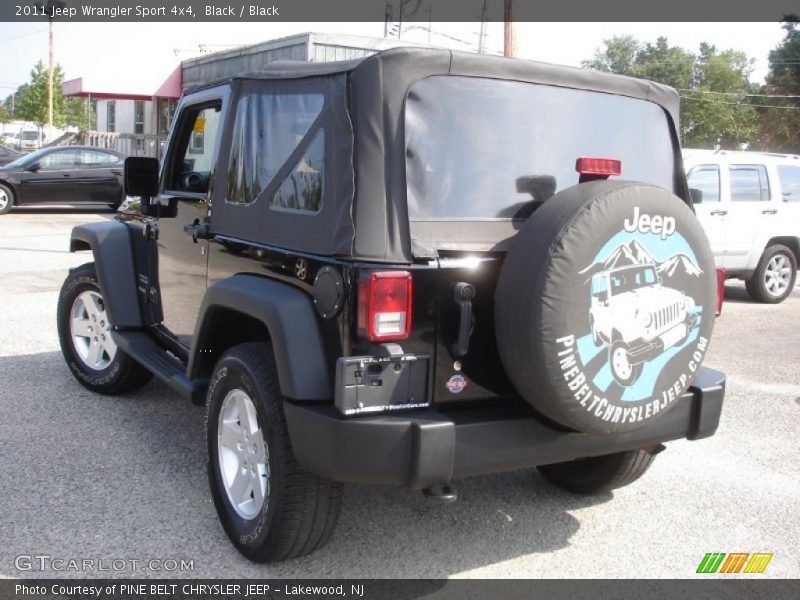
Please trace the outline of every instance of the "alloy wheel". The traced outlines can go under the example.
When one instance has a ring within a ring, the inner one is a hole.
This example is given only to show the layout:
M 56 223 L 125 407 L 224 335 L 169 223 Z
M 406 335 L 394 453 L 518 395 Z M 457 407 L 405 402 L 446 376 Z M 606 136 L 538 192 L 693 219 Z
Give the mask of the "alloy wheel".
M 81 361 L 90 368 L 96 370 L 102 370 L 108 368 L 116 356 L 117 346 L 111 335 L 110 326 L 102 296 L 97 292 L 88 290 L 79 294 L 73 304 L 70 315 L 70 332 L 73 345 Z
M 792 268 L 788 257 L 780 253 L 773 256 L 770 260 L 764 272 L 764 280 L 765 288 L 770 295 L 776 297 L 782 296 L 788 288 L 791 282 Z
M 258 424 L 255 405 L 248 394 L 239 388 L 229 392 L 223 400 L 218 423 L 218 461 L 224 487 L 229 501 L 238 515 L 247 520 L 255 518 L 263 509 L 269 495 L 270 482 L 269 454 L 263 433 Z

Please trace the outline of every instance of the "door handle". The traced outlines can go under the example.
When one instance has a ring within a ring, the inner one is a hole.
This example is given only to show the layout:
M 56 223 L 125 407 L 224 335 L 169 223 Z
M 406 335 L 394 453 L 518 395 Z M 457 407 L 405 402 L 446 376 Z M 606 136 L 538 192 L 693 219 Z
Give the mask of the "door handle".
M 69 177 L 72 175 L 69 173 L 62 173 L 62 176 L 65 177 Z
M 723 210 L 714 210 L 710 212 L 710 215 L 715 216 L 722 216 L 727 215 L 727 211 Z
M 775 214 L 777 213 L 777 209 L 764 209 L 766 210 L 762 210 L 762 214 Z
M 183 231 L 192 236 L 193 243 L 197 243 L 199 239 L 207 239 L 210 237 L 209 227 L 208 223 L 202 223 L 196 218 L 193 224 L 184 226 Z
M 112 169 L 111 172 L 114 175 L 121 175 L 123 174 L 122 170 L 114 169 Z
M 458 336 L 456 341 L 451 347 L 451 352 L 454 358 L 459 358 L 467 354 L 469 346 L 469 339 L 472 333 L 473 321 L 472 300 L 475 295 L 475 289 L 473 285 L 463 282 L 458 282 L 454 288 L 454 299 L 459 308 L 459 321 Z

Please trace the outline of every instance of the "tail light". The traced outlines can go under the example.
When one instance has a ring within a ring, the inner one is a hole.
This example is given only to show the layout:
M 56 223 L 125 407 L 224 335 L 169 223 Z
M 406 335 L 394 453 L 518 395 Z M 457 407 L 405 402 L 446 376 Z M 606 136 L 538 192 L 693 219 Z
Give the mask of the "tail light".
M 716 316 L 721 315 L 724 298 L 725 288 L 724 286 L 726 278 L 726 270 L 723 268 L 716 268 L 717 286 L 717 299 Z
M 582 175 L 601 176 L 607 177 L 612 175 L 616 176 L 621 174 L 621 161 L 616 159 L 581 157 L 577 159 L 575 168 L 577 172 Z
M 358 326 L 359 334 L 371 341 L 379 342 L 404 340 L 408 338 L 412 323 L 412 301 L 413 281 L 410 271 L 388 271 L 386 272 L 372 272 L 359 286 Z

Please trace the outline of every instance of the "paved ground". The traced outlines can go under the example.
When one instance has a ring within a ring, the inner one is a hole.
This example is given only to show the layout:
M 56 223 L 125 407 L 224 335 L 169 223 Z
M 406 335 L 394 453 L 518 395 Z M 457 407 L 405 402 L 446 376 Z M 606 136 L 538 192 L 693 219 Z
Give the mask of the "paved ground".
M 97 560 L 169 558 L 194 560 L 193 577 L 691 577 L 705 552 L 774 552 L 766 576 L 800 578 L 800 519 L 796 516 L 800 489 L 800 375 L 800 290 L 778 307 L 750 303 L 741 285 L 729 283 L 724 316 L 718 321 L 707 364 L 729 373 L 727 402 L 718 434 L 707 441 L 671 443 L 642 480 L 623 490 L 593 498 L 577 497 L 552 487 L 535 472 L 525 471 L 468 479 L 458 484 L 459 502 L 441 507 L 403 489 L 348 486 L 343 513 L 331 545 L 313 556 L 277 565 L 253 565 L 234 552 L 217 521 L 206 482 L 201 430 L 203 413 L 156 382 L 127 398 L 103 398 L 90 393 L 76 383 L 60 357 L 55 326 L 57 292 L 68 268 L 89 259 L 67 253 L 69 230 L 77 223 L 110 217 L 106 214 L 33 210 L 0 216 L 0 435 L 0 577 L 72 575 L 76 573 L 21 571 L 15 568 L 16 556 L 31 555 Z M 146 575 L 143 571 L 123 570 L 120 575 Z

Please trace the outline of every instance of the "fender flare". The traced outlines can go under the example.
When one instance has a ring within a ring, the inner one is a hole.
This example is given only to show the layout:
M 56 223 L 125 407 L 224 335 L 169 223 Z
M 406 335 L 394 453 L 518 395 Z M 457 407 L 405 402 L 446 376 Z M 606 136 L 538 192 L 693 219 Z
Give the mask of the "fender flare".
M 281 391 L 284 396 L 297 400 L 330 400 L 333 396 L 332 379 L 325 353 L 325 341 L 311 300 L 307 293 L 281 282 L 255 275 L 238 274 L 210 285 L 205 293 L 193 339 L 188 368 L 189 379 L 200 378 L 200 349 L 210 346 L 208 338 L 217 309 L 232 310 L 262 322 L 268 330 L 274 353 Z
M 96 272 L 110 322 L 117 327 L 126 328 L 136 328 L 142 326 L 136 283 L 135 269 L 130 228 L 125 224 L 118 221 L 105 221 L 79 225 L 73 228 L 70 241 L 70 252 L 85 250 L 92 250 Z

